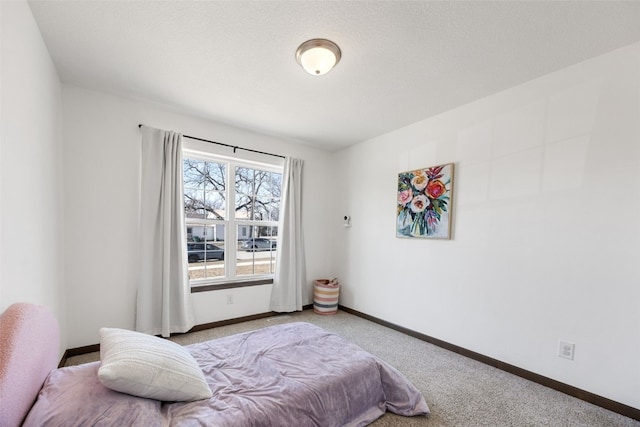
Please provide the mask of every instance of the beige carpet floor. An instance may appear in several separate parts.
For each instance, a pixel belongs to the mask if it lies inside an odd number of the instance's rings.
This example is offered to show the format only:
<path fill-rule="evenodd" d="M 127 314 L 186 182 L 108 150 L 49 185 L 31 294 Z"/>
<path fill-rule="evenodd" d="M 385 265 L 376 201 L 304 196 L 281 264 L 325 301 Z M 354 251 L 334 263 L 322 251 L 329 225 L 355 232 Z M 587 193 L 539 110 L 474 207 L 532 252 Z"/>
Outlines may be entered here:
<path fill-rule="evenodd" d="M 371 425 L 375 427 L 404 426 L 437 427 L 513 426 L 602 427 L 640 427 L 640 422 L 620 415 L 556 391 L 467 358 L 361 318 L 342 312 L 329 316 L 316 315 L 310 309 L 303 312 L 246 322 L 173 337 L 173 341 L 186 345 L 286 322 L 301 321 L 312 323 L 338 334 L 390 363 L 405 375 L 422 393 L 432 412 L 430 416 L 409 418 L 386 414 Z M 68 358 L 67 366 L 99 360 L 99 352 Z"/>

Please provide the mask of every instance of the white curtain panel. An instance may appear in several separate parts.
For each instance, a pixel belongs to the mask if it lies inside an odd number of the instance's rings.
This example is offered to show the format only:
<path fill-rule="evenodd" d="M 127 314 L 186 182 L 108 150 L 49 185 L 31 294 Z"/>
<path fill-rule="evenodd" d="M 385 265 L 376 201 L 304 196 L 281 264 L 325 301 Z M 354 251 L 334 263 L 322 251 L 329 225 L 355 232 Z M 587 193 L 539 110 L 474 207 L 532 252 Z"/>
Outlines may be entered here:
<path fill-rule="evenodd" d="M 301 209 L 302 183 L 302 175 L 303 161 L 299 159 L 288 158 L 285 161 L 283 176 L 283 183 L 278 247 L 276 258 L 276 269 L 270 304 L 270 310 L 277 312 L 289 312 L 302 310 L 303 300 L 303 289 L 306 283 L 306 273 Z"/>
<path fill-rule="evenodd" d="M 182 134 L 143 126 L 142 130 L 139 235 L 139 280 L 137 293 L 136 330 L 145 333 L 167 337 L 174 332 L 186 332 L 195 324 L 189 286 L 185 248 L 186 238 L 184 223 L 184 200 L 182 170 Z"/>

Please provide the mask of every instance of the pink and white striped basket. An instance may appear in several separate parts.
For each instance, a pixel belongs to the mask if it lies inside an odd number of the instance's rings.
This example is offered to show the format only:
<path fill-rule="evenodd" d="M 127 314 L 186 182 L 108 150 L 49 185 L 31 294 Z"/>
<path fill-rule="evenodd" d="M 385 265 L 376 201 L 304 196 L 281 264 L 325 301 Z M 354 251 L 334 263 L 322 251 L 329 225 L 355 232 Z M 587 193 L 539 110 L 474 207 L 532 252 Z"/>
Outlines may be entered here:
<path fill-rule="evenodd" d="M 327 280 L 328 279 L 314 280 L 314 300 L 313 309 L 316 314 L 327 315 L 331 315 L 336 313 L 338 309 L 339 293 L 339 284 L 337 279 Z"/>

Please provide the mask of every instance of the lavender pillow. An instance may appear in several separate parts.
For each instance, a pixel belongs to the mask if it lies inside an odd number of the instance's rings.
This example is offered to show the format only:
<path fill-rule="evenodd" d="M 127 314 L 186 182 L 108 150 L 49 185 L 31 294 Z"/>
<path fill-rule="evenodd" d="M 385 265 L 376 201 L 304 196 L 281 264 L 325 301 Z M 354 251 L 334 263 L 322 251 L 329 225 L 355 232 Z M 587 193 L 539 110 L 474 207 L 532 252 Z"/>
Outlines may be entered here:
<path fill-rule="evenodd" d="M 168 425 L 167 421 L 162 417 L 162 402 L 133 396 L 114 391 L 103 386 L 98 379 L 99 362 L 91 363 L 57 369 L 50 373 L 36 401 L 24 422 L 23 427 L 62 426 L 115 426 L 142 427 Z"/>

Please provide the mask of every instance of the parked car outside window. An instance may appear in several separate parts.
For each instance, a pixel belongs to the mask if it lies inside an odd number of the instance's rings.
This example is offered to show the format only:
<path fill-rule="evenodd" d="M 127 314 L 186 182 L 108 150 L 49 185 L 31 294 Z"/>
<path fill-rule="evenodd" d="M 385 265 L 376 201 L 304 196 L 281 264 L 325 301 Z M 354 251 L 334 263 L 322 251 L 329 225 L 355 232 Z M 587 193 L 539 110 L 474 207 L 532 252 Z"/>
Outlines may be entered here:
<path fill-rule="evenodd" d="M 189 263 L 193 263 L 201 261 L 214 259 L 219 260 L 224 260 L 224 249 L 212 244 L 198 243 L 192 243 L 187 243 L 188 261 Z"/>
<path fill-rule="evenodd" d="M 256 238 L 252 239 L 248 239 L 241 244 L 241 249 L 248 251 L 271 250 L 276 249 L 276 241 L 264 238 Z"/>

